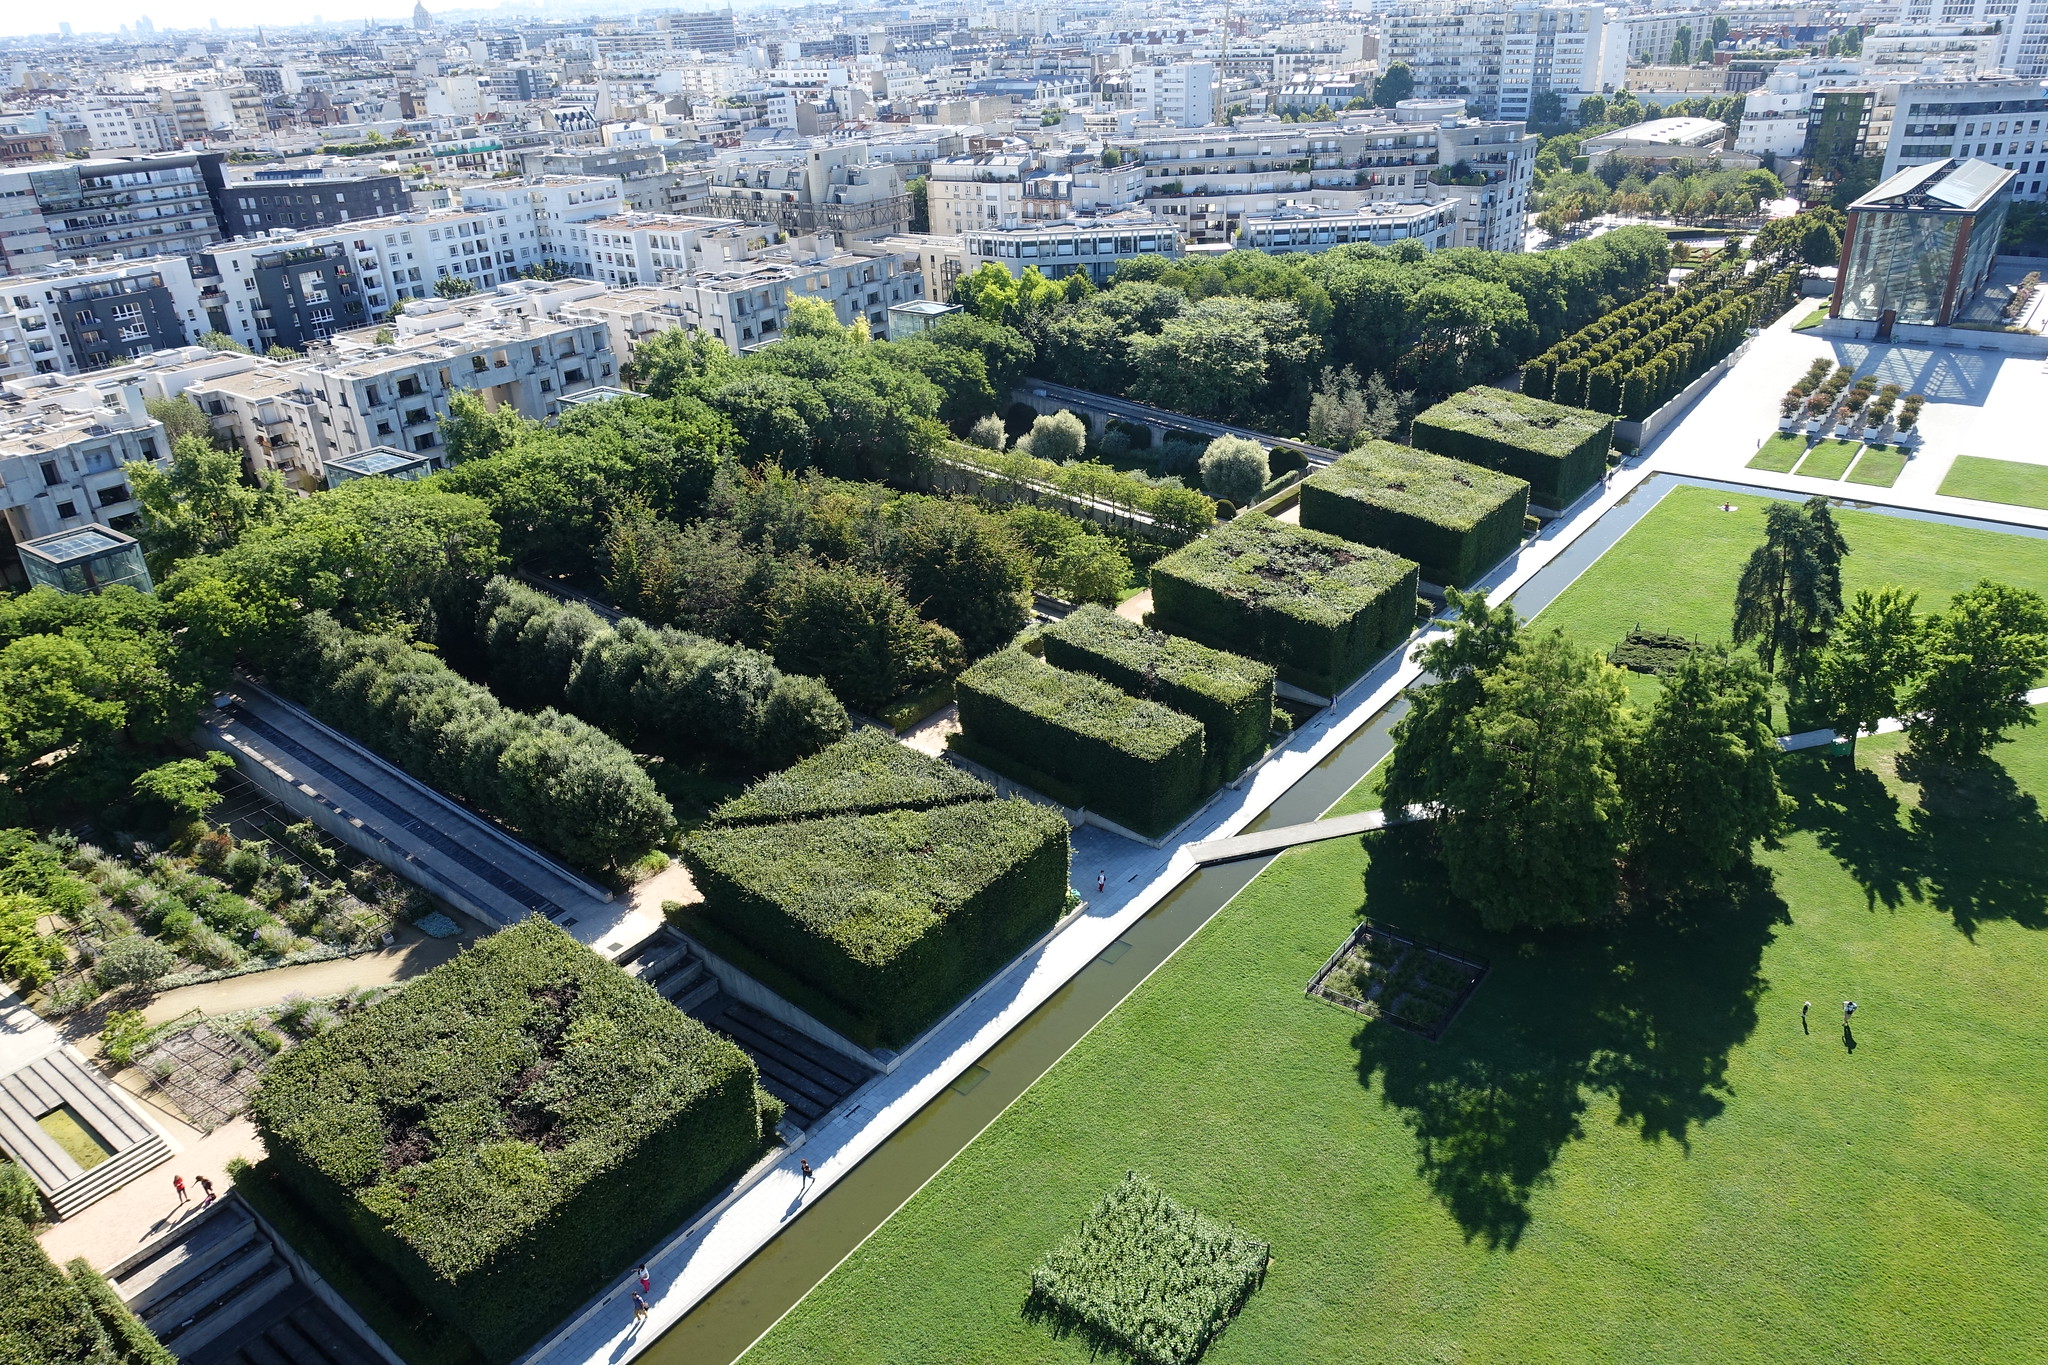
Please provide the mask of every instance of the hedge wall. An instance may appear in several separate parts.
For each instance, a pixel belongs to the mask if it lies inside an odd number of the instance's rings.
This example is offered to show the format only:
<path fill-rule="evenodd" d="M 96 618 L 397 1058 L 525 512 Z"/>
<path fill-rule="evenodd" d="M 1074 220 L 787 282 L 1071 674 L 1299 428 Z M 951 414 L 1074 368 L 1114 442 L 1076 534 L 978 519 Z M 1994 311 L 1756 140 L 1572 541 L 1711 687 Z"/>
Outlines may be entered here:
<path fill-rule="evenodd" d="M 683 856 L 704 899 L 692 912 L 811 986 L 888 1046 L 903 1046 L 1058 921 L 1066 902 L 1069 871 L 1068 825 L 1058 813 L 1028 801 L 974 800 L 945 807 L 697 830 L 684 843 Z"/>
<path fill-rule="evenodd" d="M 107 1334 L 114 1358 L 121 1365 L 179 1365 L 179 1361 L 130 1310 L 110 1284 L 82 1258 L 74 1258 L 65 1267 L 67 1274 L 90 1306 Z"/>
<path fill-rule="evenodd" d="M 766 654 L 626 618 L 611 626 L 587 607 L 567 603 L 501 576 L 488 583 L 478 617 L 478 638 L 493 686 L 523 706 L 564 708 L 629 743 L 676 757 L 693 757 L 705 750 L 723 750 L 771 767 L 785 764 L 846 736 L 849 723 L 844 707 L 820 679 L 781 672 Z"/>
<path fill-rule="evenodd" d="M 1268 665 L 1140 625 L 1100 606 L 1086 606 L 1048 627 L 1041 634 L 1046 662 L 1060 668 L 1092 674 L 1133 695 L 1151 699 L 1202 722 L 1205 732 L 1205 790 L 1226 783 L 1264 753 L 1272 721 L 1274 670 Z"/>
<path fill-rule="evenodd" d="M 1247 514 L 1153 565 L 1151 575 L 1154 608 L 1146 624 L 1273 664 L 1282 680 L 1320 695 L 1334 696 L 1413 631 L 1418 567 L 1413 561 L 1328 534 L 1277 522 L 1262 514 Z"/>
<path fill-rule="evenodd" d="M 249 1109 L 282 1182 L 360 1242 L 364 1253 L 390 1266 L 423 1302 L 467 1333 L 487 1358 L 507 1361 L 635 1260 L 760 1154 L 762 1134 L 754 1065 L 744 1053 L 544 920 L 533 918 L 499 932 L 270 1064 Z"/>
<path fill-rule="evenodd" d="M 713 820 L 724 825 L 790 820 L 827 814 L 870 813 L 894 809 L 923 809 L 970 800 L 993 799 L 994 790 L 951 764 L 903 745 L 882 731 L 866 727 L 827 749 L 761 781 L 715 809 Z"/>
<path fill-rule="evenodd" d="M 465 680 L 439 659 L 398 638 L 350 631 L 320 612 L 303 622 L 297 647 L 273 679 L 320 717 L 422 779 L 497 816 L 530 838 L 582 866 L 600 868 L 640 856 L 674 826 L 673 811 L 628 750 L 581 720 L 550 710 L 532 714 L 506 709 L 489 690 Z"/>
<path fill-rule="evenodd" d="M 1524 480 L 1477 465 L 1383 441 L 1373 441 L 1306 479 L 1300 493 L 1300 525 L 1417 560 L 1421 577 L 1436 584 L 1466 587 L 1511 552 L 1520 541 L 1530 488 Z"/>
<path fill-rule="evenodd" d="M 1016 649 L 989 656 L 963 674 L 955 685 L 962 733 L 973 742 L 1010 755 L 1074 787 L 1096 813 L 1146 835 L 1164 834 L 1194 809 L 1204 795 L 1205 751 L 1203 726 L 1189 716 L 1125 692 L 1096 677 L 1063 670 Z"/>
<path fill-rule="evenodd" d="M 9 1214 L 0 1214 L 0 1361 L 12 1365 L 123 1365 L 84 1292 L 54 1265 L 25 1225 Z"/>
<path fill-rule="evenodd" d="M 1410 433 L 1417 447 L 1508 474 L 1528 482 L 1531 503 L 1561 511 L 1603 476 L 1615 418 L 1481 385 L 1456 394 L 1415 417 Z"/>

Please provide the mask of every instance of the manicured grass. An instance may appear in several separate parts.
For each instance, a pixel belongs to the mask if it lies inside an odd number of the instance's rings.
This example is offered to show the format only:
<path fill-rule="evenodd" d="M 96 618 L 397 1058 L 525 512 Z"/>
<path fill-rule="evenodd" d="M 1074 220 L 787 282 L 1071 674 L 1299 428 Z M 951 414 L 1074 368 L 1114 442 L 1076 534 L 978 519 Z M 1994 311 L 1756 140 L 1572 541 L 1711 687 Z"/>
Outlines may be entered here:
<path fill-rule="evenodd" d="M 1506 938 L 1483 932 L 1405 835 L 1316 845 L 1286 854 L 860 1249 L 747 1357 L 748 1362 L 1086 1362 L 1082 1338 L 1058 1339 L 1022 1315 L 1030 1268 L 1127 1168 L 1149 1171 L 1171 1196 L 1272 1240 L 1274 1263 L 1265 1286 L 1205 1358 L 1211 1365 L 1286 1362 L 2003 1362 L 2048 1356 L 2048 1189 L 2035 1175 L 2048 1155 L 2048 1019 L 2037 1006 L 2048 957 L 2048 826 L 2023 790 L 2048 796 L 2048 730 L 1999 751 L 2005 767 L 1913 797 L 1889 770 L 1897 737 L 1866 741 L 1854 772 L 1810 755 L 1791 760 L 1802 817 L 1759 887 L 1683 929 L 1642 920 L 1596 934 Z M 1441 1042 L 1432 1043 L 1302 996 L 1303 985 L 1361 914 L 1484 954 L 1493 970 Z M 1838 1009 L 1858 999 L 1854 1051 L 1844 1045 Z"/>
<path fill-rule="evenodd" d="M 2048 465 L 2030 464 L 2004 460 L 1963 455 L 1956 457 L 1951 469 L 1938 490 L 1943 495 L 2038 508 L 2048 508 Z"/>
<path fill-rule="evenodd" d="M 1823 303 L 1794 325 L 1793 331 L 1806 331 L 1818 326 L 1828 318 L 1828 305 Z"/>
<path fill-rule="evenodd" d="M 1846 476 L 1848 482 L 1879 487 L 1892 487 L 1907 464 L 1907 456 L 1903 451 L 1866 447 L 1863 454 Z"/>
<path fill-rule="evenodd" d="M 1790 473 L 1805 454 L 1808 442 L 1802 433 L 1780 431 L 1768 437 L 1755 455 L 1747 463 L 1747 468 L 1780 473 Z"/>
<path fill-rule="evenodd" d="M 1403 833 L 1308 846 L 1284 855 L 821 1285 L 746 1358 L 750 1362 L 1084 1362 L 1082 1338 L 1057 1338 L 1022 1315 L 1030 1268 L 1127 1168 L 1148 1171 L 1172 1197 L 1272 1240 L 1268 1282 L 1204 1359 L 1237 1362 L 1916 1362 L 2048 1359 L 2048 1188 L 2035 1177 L 2048 1153 L 2048 1018 L 2037 1008 L 2048 949 L 2048 726 L 1996 751 L 1996 767 L 1915 788 L 1896 773 L 1897 736 L 1864 740 L 1855 770 L 1809 753 L 1787 760 L 1797 825 L 1748 893 L 1682 927 L 1640 919 L 1587 935 L 1491 936 L 1449 896 L 1439 868 Z M 1735 572 L 1761 535 L 1759 499 L 1722 514 L 1723 494 L 1679 487 L 1538 619 L 1605 648 L 1635 623 L 1722 639 Z M 1494 969 L 1439 1043 L 1304 998 L 1304 985 L 1362 915 L 1484 955 Z M 1844 511 L 1849 588 L 1898 580 L 1932 608 L 1983 575 L 2048 589 L 2044 541 Z M 1836 1013 L 1845 997 L 1862 1004 L 1851 1051 Z M 1370 805 L 1370 778 L 1344 805 Z"/>
<path fill-rule="evenodd" d="M 1838 481 L 1845 474 L 1861 446 L 1859 441 L 1830 438 L 1817 443 L 1807 454 L 1796 470 L 1800 476 Z"/>

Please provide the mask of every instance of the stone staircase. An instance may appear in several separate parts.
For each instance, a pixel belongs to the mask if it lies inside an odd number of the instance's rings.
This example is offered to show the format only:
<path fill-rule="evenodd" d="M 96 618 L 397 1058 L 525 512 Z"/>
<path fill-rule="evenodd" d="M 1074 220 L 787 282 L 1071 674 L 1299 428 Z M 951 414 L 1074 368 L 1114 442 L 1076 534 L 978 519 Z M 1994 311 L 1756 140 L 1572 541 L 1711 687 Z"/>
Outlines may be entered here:
<path fill-rule="evenodd" d="M 230 1194 L 110 1275 L 110 1282 L 131 1309 L 184 1365 L 382 1365 L 381 1357 L 313 1296 L 236 1195 Z"/>
<path fill-rule="evenodd" d="M 653 986 L 665 998 L 735 1043 L 755 1060 L 762 1086 L 787 1106 L 787 1123 L 805 1130 L 876 1073 L 858 1061 L 727 995 L 684 938 L 666 927 L 619 961 L 622 968 Z"/>

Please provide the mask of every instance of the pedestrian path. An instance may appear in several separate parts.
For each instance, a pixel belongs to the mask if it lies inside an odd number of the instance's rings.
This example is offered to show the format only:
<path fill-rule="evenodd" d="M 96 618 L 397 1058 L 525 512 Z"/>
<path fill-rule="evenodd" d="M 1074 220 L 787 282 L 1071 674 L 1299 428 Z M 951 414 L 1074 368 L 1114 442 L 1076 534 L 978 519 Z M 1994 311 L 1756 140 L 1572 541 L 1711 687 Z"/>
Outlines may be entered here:
<path fill-rule="evenodd" d="M 1188 845 L 1187 853 L 1199 867 L 1272 853 L 1299 845 L 1361 834 L 1382 828 L 1391 823 L 1405 823 L 1422 817 L 1414 811 L 1399 819 L 1391 818 L 1385 810 L 1368 811 L 1208 840 Z"/>
<path fill-rule="evenodd" d="M 1794 752 L 1824 746 L 1838 741 L 1842 736 L 1832 728 L 1823 728 L 1780 737 L 1778 742 L 1785 751 Z M 1872 730 L 1863 733 L 1867 736 L 1902 732 L 1906 726 L 1906 718 L 1888 718 L 1880 721 Z M 2036 688 L 2025 694 L 2025 703 L 2030 706 L 2048 705 L 2048 688 Z"/>

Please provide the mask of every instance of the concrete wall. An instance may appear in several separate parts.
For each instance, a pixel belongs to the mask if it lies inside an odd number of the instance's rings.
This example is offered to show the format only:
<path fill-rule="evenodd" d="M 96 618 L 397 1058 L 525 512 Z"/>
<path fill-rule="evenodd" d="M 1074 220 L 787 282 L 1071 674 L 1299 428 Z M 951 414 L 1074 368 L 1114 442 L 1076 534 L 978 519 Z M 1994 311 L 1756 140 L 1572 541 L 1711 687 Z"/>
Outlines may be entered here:
<path fill-rule="evenodd" d="M 687 934 L 681 934 L 694 954 L 699 957 L 725 993 L 814 1040 L 877 1071 L 892 1071 L 898 1056 L 870 1052 L 826 1026 L 715 953 Z"/>

